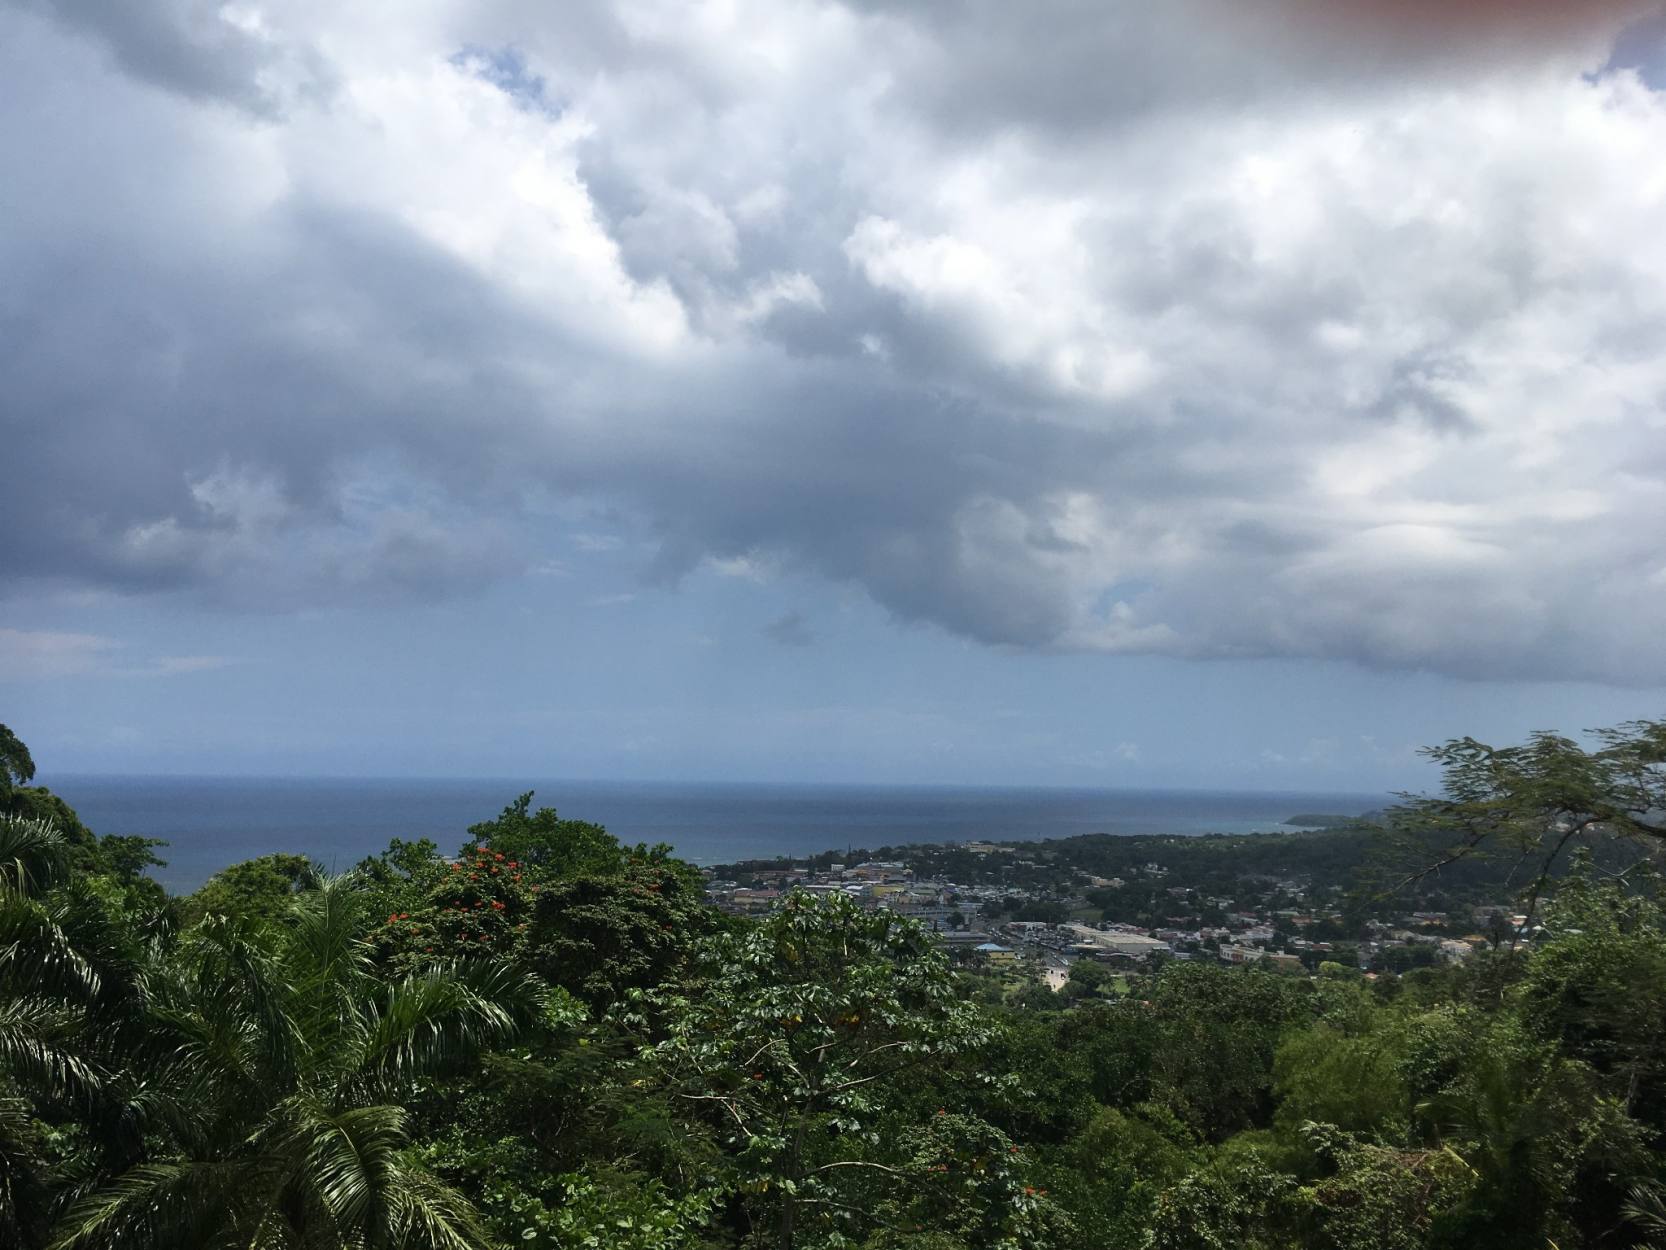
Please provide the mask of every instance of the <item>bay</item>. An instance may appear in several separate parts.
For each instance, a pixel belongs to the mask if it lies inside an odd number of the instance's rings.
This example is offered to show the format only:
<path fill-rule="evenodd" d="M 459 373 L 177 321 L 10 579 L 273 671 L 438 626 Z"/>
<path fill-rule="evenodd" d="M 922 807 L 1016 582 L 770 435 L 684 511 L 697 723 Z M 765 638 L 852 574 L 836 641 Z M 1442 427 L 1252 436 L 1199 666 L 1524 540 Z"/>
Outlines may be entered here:
<path fill-rule="evenodd" d="M 462 843 L 468 825 L 491 818 L 522 791 L 536 792 L 535 806 L 554 805 L 564 816 L 596 821 L 625 842 L 667 842 L 697 865 L 918 842 L 1030 840 L 1092 833 L 1185 835 L 1273 831 L 1290 816 L 1304 812 L 1360 813 L 1385 806 L 1390 797 L 1379 794 L 999 787 L 818 785 L 583 780 L 124 776 L 58 775 L 39 779 L 65 798 L 94 832 L 165 838 L 167 867 L 153 874 L 173 891 L 188 891 L 230 863 L 273 852 L 301 853 L 338 872 L 385 848 L 390 838 L 431 838 L 448 852 Z"/>

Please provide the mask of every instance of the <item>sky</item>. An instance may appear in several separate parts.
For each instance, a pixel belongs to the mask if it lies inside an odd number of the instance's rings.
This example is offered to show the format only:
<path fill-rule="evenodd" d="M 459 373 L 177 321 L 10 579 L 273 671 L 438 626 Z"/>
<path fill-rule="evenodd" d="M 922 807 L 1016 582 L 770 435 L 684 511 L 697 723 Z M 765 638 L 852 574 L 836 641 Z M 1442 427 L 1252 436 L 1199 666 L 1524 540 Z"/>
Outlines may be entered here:
<path fill-rule="evenodd" d="M 42 772 L 596 777 L 1374 790 L 1427 785 L 1421 747 L 1463 734 L 1500 742 L 1666 714 L 1666 14 L 1651 1 L 1225 0 L 741 0 L 257 2 L 0 0 L 0 717 L 29 743 Z"/>

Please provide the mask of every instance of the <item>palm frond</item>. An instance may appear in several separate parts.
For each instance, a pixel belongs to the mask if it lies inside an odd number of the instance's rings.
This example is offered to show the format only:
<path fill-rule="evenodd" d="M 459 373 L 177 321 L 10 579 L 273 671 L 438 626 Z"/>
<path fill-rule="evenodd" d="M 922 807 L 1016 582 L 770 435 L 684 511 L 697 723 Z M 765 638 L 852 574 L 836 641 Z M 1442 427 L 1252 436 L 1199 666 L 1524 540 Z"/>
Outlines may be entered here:
<path fill-rule="evenodd" d="M 1633 1187 L 1622 1211 L 1626 1219 L 1642 1228 L 1652 1243 L 1666 1242 L 1666 1194 L 1659 1185 L 1643 1184 Z"/>
<path fill-rule="evenodd" d="M 37 1102 L 68 1104 L 88 1112 L 98 1106 L 109 1082 L 101 1068 L 66 1042 L 73 1041 L 79 1024 L 79 1017 L 46 1000 L 14 998 L 0 1002 L 0 1072 L 7 1072 L 24 1092 Z"/>
<path fill-rule="evenodd" d="M 216 1244 L 216 1234 L 238 1222 L 239 1212 L 248 1208 L 263 1187 L 247 1166 L 239 1163 L 178 1161 L 146 1164 L 130 1170 L 112 1184 L 74 1205 L 61 1223 L 50 1250 L 144 1250 Z"/>
<path fill-rule="evenodd" d="M 34 1243 L 47 1223 L 51 1197 L 40 1132 L 26 1101 L 20 1097 L 0 1096 L 0 1244 L 21 1246 Z"/>
<path fill-rule="evenodd" d="M 291 905 L 283 957 L 297 991 L 294 1003 L 298 1028 L 322 1050 L 333 1050 L 350 1027 L 349 1018 L 371 984 L 368 949 L 361 938 L 363 902 L 356 873 L 334 876 L 319 874 L 317 888 L 295 897 Z"/>
<path fill-rule="evenodd" d="M 286 1134 L 292 1146 L 291 1153 L 304 1161 L 304 1183 L 340 1230 L 349 1231 L 378 1226 L 387 1208 L 387 1192 L 397 1173 L 397 1153 L 407 1142 L 405 1109 L 391 1105 L 372 1105 L 331 1112 L 308 1099 L 288 1099 L 279 1113 L 287 1125 Z"/>
<path fill-rule="evenodd" d="M 368 969 L 368 956 L 359 940 L 363 900 L 357 889 L 358 875 L 350 873 L 332 876 L 320 874 L 317 888 L 298 895 L 291 905 L 287 962 L 299 986 L 308 991 L 322 986 L 353 982 Z"/>
<path fill-rule="evenodd" d="M 8 814 L 0 816 L 0 890 L 32 897 L 42 894 L 66 878 L 68 871 L 68 846 L 61 833 L 50 822 Z"/>
<path fill-rule="evenodd" d="M 209 916 L 189 933 L 183 953 L 192 971 L 195 1008 L 221 1038 L 242 1037 L 267 1070 L 268 1077 L 286 1088 L 292 1082 L 305 1047 L 293 1013 L 297 991 L 265 944 L 266 933 L 260 924 L 252 919 Z"/>
<path fill-rule="evenodd" d="M 396 1182 L 389 1189 L 388 1245 L 420 1250 L 478 1250 L 489 1243 L 477 1211 L 463 1195 L 427 1174 L 402 1167 Z"/>
<path fill-rule="evenodd" d="M 48 994 L 72 1001 L 89 1001 L 103 989 L 101 977 L 63 927 L 64 910 L 19 892 L 0 889 L 0 991 Z"/>
<path fill-rule="evenodd" d="M 463 967 L 441 966 L 413 975 L 392 986 L 362 1021 L 362 1034 L 342 1070 L 344 1081 L 382 1088 L 438 1071 L 511 1039 L 537 1012 L 542 1002 L 543 982 L 500 964 Z"/>

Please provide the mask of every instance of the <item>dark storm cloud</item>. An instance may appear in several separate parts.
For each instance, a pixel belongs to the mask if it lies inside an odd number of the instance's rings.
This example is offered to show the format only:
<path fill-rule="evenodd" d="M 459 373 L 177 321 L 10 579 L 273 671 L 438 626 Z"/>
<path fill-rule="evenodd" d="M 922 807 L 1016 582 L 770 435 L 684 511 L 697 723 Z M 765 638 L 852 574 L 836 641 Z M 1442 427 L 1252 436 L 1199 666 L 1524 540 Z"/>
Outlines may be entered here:
<path fill-rule="evenodd" d="M 0 430 L 11 457 L 0 502 L 0 594 L 64 585 L 194 597 L 255 610 L 463 594 L 549 561 L 575 508 L 608 509 L 649 544 L 641 573 L 669 587 L 712 561 L 749 561 L 859 588 L 898 618 L 1010 648 L 1336 658 L 1481 676 L 1665 677 L 1666 566 L 1647 537 L 1666 523 L 1658 418 L 1666 397 L 1666 252 L 1657 228 L 1665 192 L 1634 173 L 1666 139 L 1666 107 L 1627 75 L 1600 71 L 1628 6 L 1595 6 L 1568 26 L 1547 7 L 1512 27 L 1483 5 L 1461 20 L 1381 5 L 1336 24 L 1297 1 L 1254 8 L 1180 0 L 1172 5 L 685 6 L 172 6 L 114 16 L 95 6 L 0 9 L 0 150 L 14 174 L 0 190 Z M 763 629 L 777 643 L 807 640 L 809 623 L 792 613 Z"/>

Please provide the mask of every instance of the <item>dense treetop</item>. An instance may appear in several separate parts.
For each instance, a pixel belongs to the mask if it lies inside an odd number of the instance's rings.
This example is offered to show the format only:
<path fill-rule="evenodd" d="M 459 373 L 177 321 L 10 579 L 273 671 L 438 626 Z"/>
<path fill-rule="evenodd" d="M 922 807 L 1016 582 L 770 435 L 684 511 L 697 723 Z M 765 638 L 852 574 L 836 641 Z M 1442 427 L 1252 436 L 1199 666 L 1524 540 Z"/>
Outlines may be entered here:
<path fill-rule="evenodd" d="M 170 898 L 147 879 L 151 843 L 96 836 L 33 778 L 27 748 L 0 729 L 0 1243 L 9 1247 L 558 1247 L 927 1250 L 1287 1250 L 1536 1250 L 1666 1245 L 1666 915 L 1659 892 L 1662 726 L 1648 723 L 1599 736 L 1593 750 L 1547 735 L 1501 750 L 1462 740 L 1438 749 L 1450 782 L 1442 796 L 1408 802 L 1381 826 L 1195 842 L 1196 862 L 1251 874 L 1294 854 L 1319 872 L 1328 857 L 1381 851 L 1385 884 L 1405 865 L 1521 864 L 1513 898 L 1543 921 L 1535 941 L 1497 944 L 1463 964 L 1371 978 L 1338 962 L 1308 976 L 1190 961 L 1132 974 L 1080 963 L 1056 995 L 1025 973 L 963 967 L 913 921 L 836 896 L 793 895 L 757 921 L 724 916 L 704 903 L 700 874 L 662 847 L 635 847 L 520 796 L 444 855 L 433 843 L 400 841 L 341 877 L 279 852 L 226 869 L 189 898 Z M 1072 844 L 1083 868 L 1121 855 L 1110 839 Z"/>

